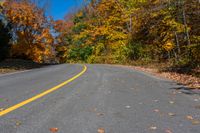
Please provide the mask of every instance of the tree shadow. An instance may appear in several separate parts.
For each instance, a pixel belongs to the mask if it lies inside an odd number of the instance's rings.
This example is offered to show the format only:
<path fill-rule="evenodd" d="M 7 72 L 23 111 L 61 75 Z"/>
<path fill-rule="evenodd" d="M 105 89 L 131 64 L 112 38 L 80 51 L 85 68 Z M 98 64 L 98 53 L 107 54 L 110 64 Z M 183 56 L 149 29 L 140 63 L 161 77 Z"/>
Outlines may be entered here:
<path fill-rule="evenodd" d="M 183 84 L 176 84 L 179 85 L 178 87 L 173 87 L 169 89 L 174 90 L 176 90 L 182 92 L 183 94 L 192 95 L 200 95 L 200 89 L 190 88 L 191 87 L 180 86 L 181 85 Z"/>
<path fill-rule="evenodd" d="M 192 75 L 198 77 L 200 77 L 200 68 L 198 66 L 192 65 L 187 65 L 189 64 L 181 66 L 168 67 L 160 70 L 160 72 L 173 72 L 181 74 Z"/>

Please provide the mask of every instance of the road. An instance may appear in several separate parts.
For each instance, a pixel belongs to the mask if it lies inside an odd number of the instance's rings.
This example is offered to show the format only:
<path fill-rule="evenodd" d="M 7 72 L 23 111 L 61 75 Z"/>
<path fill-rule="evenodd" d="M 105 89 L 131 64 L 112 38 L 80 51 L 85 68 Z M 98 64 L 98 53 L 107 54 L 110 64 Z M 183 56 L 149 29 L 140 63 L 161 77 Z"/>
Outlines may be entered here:
<path fill-rule="evenodd" d="M 85 71 L 83 65 L 69 64 L 55 65 L 24 72 L 0 76 L 0 133 L 49 133 L 53 132 L 64 133 L 146 133 L 200 133 L 200 95 L 192 93 L 188 91 L 180 89 L 181 85 L 178 85 L 174 82 L 168 80 L 153 76 L 147 73 L 137 71 L 126 67 L 122 67 L 107 65 L 87 65 L 87 71 Z M 41 95 L 51 89 L 55 89 L 48 93 Z M 74 78 L 72 77 L 77 76 L 73 81 L 68 79 Z M 30 99 L 35 97 L 35 99 Z"/>

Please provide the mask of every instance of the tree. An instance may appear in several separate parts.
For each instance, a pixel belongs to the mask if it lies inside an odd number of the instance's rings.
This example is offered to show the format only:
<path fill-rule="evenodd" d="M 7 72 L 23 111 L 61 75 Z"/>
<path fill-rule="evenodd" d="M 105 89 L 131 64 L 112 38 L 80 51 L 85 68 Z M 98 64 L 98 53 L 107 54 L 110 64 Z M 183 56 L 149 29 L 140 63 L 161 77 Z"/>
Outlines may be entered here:
<path fill-rule="evenodd" d="M 13 42 L 14 43 L 12 46 L 11 53 L 13 57 L 18 57 L 28 59 L 30 59 L 37 62 L 41 62 L 47 60 L 45 59 L 50 58 L 53 56 L 52 45 L 54 41 L 50 31 L 51 27 L 51 26 L 44 14 L 43 10 L 39 8 L 34 4 L 30 3 L 26 1 L 19 2 L 15 1 L 8 1 L 4 3 L 4 7 L 3 11 L 6 16 L 12 27 L 12 34 L 14 39 Z"/>
<path fill-rule="evenodd" d="M 65 53 L 66 60 L 81 61 L 92 63 L 121 63 L 125 61 L 133 60 L 162 61 L 166 62 L 170 60 L 177 63 L 185 62 L 182 64 L 198 64 L 200 59 L 199 54 L 200 45 L 199 28 L 200 17 L 199 10 L 200 5 L 199 0 L 155 0 L 142 0 L 138 1 L 134 0 L 86 0 L 87 5 L 73 15 L 75 16 L 69 20 L 65 20 L 65 23 L 73 22 L 70 28 L 65 28 L 65 30 L 70 29 L 66 35 L 62 34 L 64 39 L 70 40 L 66 46 L 68 47 L 60 47 L 63 53 Z M 62 29 L 59 33 L 63 33 Z"/>
<path fill-rule="evenodd" d="M 55 49 L 57 53 L 57 57 L 59 58 L 59 61 L 63 63 L 67 61 L 69 55 L 68 48 L 69 46 L 72 42 L 72 38 L 71 36 L 72 32 L 73 22 L 70 21 L 58 20 L 54 22 L 54 29 L 56 34 L 57 34 L 55 38 L 56 44 L 56 49 Z"/>
<path fill-rule="evenodd" d="M 6 24 L 5 16 L 2 14 L 2 10 L 3 6 L 2 8 L 2 3 L 0 3 L 0 41 L 1 39 L 0 44 L 0 60 L 2 60 L 9 56 L 10 47 L 10 43 L 9 42 L 11 38 L 11 35 L 9 33 L 9 28 L 8 24 Z"/>
<path fill-rule="evenodd" d="M 1 39 L 0 44 L 0 60 L 2 60 L 9 56 L 10 46 L 9 42 L 11 38 L 11 36 L 10 36 L 8 27 L 6 27 L 4 23 L 0 20 L 0 41 Z"/>
<path fill-rule="evenodd" d="M 74 50 L 72 50 L 73 56 L 74 58 L 75 56 L 74 55 L 76 52 L 79 58 L 78 59 L 90 62 L 116 62 L 119 60 L 123 60 L 125 55 L 124 51 L 125 51 L 126 47 L 127 33 L 126 29 L 123 27 L 126 27 L 126 23 L 123 19 L 122 13 L 120 9 L 118 7 L 115 2 L 115 0 L 111 0 L 107 1 L 104 0 L 100 1 L 92 1 L 88 6 L 76 13 L 74 19 L 73 34 L 72 38 L 73 42 L 74 45 L 72 46 Z M 80 55 L 77 53 L 85 53 L 85 56 L 84 54 L 80 54 Z M 86 52 L 81 52 L 81 50 L 85 51 Z"/>

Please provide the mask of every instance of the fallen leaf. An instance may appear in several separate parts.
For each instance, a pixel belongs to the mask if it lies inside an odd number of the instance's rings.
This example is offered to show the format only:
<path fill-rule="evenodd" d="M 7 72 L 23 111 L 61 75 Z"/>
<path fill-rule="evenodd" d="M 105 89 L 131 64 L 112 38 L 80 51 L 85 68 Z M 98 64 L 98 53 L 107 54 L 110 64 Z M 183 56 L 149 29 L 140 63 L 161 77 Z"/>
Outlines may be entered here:
<path fill-rule="evenodd" d="M 185 117 L 189 120 L 193 120 L 194 118 L 192 116 L 188 115 Z"/>
<path fill-rule="evenodd" d="M 16 121 L 16 124 L 14 125 L 19 126 L 21 125 L 21 122 L 20 121 Z"/>
<path fill-rule="evenodd" d="M 192 120 L 192 124 L 195 125 L 196 125 L 200 124 L 200 121 L 196 120 Z"/>
<path fill-rule="evenodd" d="M 170 112 L 170 113 L 167 114 L 170 116 L 175 116 L 175 114 Z"/>
<path fill-rule="evenodd" d="M 4 109 L 5 108 L 0 108 L 0 111 L 3 111 Z"/>
<path fill-rule="evenodd" d="M 195 103 L 196 102 L 200 101 L 198 99 L 194 99 Z"/>
<path fill-rule="evenodd" d="M 155 109 L 154 112 L 161 112 L 157 109 Z"/>
<path fill-rule="evenodd" d="M 99 128 L 98 131 L 98 133 L 105 133 L 105 129 L 101 128 Z"/>
<path fill-rule="evenodd" d="M 57 128 L 53 127 L 55 128 L 50 128 L 50 131 L 53 133 L 54 133 L 58 132 L 58 128 Z"/>
<path fill-rule="evenodd" d="M 153 100 L 154 102 L 158 102 L 158 100 Z"/>
<path fill-rule="evenodd" d="M 169 101 L 170 104 L 174 104 L 174 101 Z"/>
<path fill-rule="evenodd" d="M 97 113 L 97 116 L 103 116 L 105 114 L 101 113 Z"/>
<path fill-rule="evenodd" d="M 155 130 L 158 128 L 156 126 L 152 126 L 148 129 Z"/>
<path fill-rule="evenodd" d="M 166 129 L 165 132 L 166 133 L 173 133 L 170 129 Z"/>
<path fill-rule="evenodd" d="M 129 109 L 132 107 L 127 105 L 126 108 Z"/>

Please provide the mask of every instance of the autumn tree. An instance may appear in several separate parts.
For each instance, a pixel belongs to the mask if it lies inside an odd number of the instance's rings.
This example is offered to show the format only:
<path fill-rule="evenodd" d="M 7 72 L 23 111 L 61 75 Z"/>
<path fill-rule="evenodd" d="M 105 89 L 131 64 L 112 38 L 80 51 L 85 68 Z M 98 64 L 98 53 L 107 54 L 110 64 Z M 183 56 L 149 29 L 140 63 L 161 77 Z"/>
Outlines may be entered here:
<path fill-rule="evenodd" d="M 57 53 L 57 57 L 58 57 L 60 62 L 66 62 L 68 58 L 69 54 L 69 46 L 71 45 L 72 41 L 72 32 L 73 22 L 69 20 L 67 21 L 62 20 L 58 20 L 53 22 L 54 26 L 54 28 L 56 35 L 55 39 L 56 45 L 56 49 L 55 49 Z"/>
<path fill-rule="evenodd" d="M 115 1 L 113 0 L 106 1 L 102 0 L 103 1 L 93 1 L 87 6 L 83 9 L 77 12 L 74 17 L 73 19 L 74 25 L 72 29 L 73 33 L 72 39 L 72 43 L 73 45 L 71 47 L 72 49 L 70 53 L 71 57 L 73 58 L 77 57 L 78 60 L 80 60 L 88 62 L 116 62 L 119 60 L 123 60 L 125 55 L 126 48 L 126 44 L 127 36 L 125 27 L 127 22 L 123 21 L 123 17 L 121 12 Z"/>
<path fill-rule="evenodd" d="M 61 38 L 67 38 L 71 41 L 65 49 L 60 47 L 62 52 L 67 51 L 64 57 L 69 61 L 82 61 L 92 63 L 123 63 L 127 61 L 136 61 L 140 60 L 148 62 L 156 61 L 161 62 L 171 62 L 177 64 L 199 64 L 199 43 L 200 45 L 199 36 L 199 25 L 200 19 L 199 12 L 200 4 L 199 0 L 137 0 L 91 0 L 93 1 L 86 0 L 87 6 L 83 7 L 81 10 L 77 11 L 71 19 L 64 22 L 73 22 L 73 25 L 69 28 L 65 28 L 65 30 L 70 29 L 70 37 L 68 33 Z M 60 33 L 63 33 L 62 29 Z"/>
<path fill-rule="evenodd" d="M 45 16 L 43 11 L 34 4 L 24 1 L 16 2 L 18 1 L 8 1 L 4 3 L 4 7 L 3 11 L 6 16 L 6 17 L 11 24 L 12 28 L 12 34 L 14 39 L 13 42 L 11 53 L 13 57 L 19 57 L 27 59 L 30 59 L 37 62 L 41 62 L 46 60 L 47 58 L 51 58 L 52 56 L 52 45 L 54 41 L 50 31 L 51 29 L 50 24 Z"/>
<path fill-rule="evenodd" d="M 182 21 L 185 27 L 184 38 L 182 38 L 186 41 L 187 47 L 189 50 L 189 54 L 190 62 L 188 63 L 195 65 L 195 66 L 199 64 L 200 64 L 200 53 L 199 55 L 200 49 L 200 24 L 199 26 L 200 20 L 200 2 L 199 0 L 195 0 L 189 1 L 191 0 L 185 0 L 185 1 L 182 6 Z M 180 17 L 179 19 L 181 19 Z"/>

